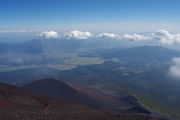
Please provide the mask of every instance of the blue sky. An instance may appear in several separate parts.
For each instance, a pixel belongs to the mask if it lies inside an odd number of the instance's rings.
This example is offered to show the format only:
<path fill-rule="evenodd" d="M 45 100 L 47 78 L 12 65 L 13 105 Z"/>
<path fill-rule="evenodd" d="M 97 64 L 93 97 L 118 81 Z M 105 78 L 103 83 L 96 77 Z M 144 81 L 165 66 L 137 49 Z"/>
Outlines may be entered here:
<path fill-rule="evenodd" d="M 0 13 L 1 17 L 0 22 L 1 30 L 6 29 L 25 29 L 32 28 L 37 29 L 45 27 L 50 27 L 54 28 L 73 24 L 76 25 L 80 24 L 99 23 L 108 23 L 131 22 L 141 22 L 156 23 L 160 22 L 169 23 L 179 23 L 180 17 L 177 12 L 180 11 L 180 0 L 0 0 Z"/>
<path fill-rule="evenodd" d="M 42 30 L 47 31 L 53 30 L 54 31 L 59 31 L 60 34 L 71 30 L 90 31 L 96 33 L 106 32 L 120 34 L 131 33 L 136 33 L 148 31 L 176 29 L 180 29 L 180 17 L 178 12 L 180 11 L 180 0 L 0 0 L 0 31 L 14 31 L 27 30 L 38 31 Z M 0 38 L 6 38 L 7 34 L 6 35 L 0 34 Z"/>

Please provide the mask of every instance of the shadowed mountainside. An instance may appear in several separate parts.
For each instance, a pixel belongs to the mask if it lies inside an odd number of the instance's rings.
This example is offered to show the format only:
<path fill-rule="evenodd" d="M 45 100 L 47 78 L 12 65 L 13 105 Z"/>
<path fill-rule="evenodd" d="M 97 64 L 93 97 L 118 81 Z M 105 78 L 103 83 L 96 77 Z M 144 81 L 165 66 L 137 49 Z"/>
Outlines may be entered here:
<path fill-rule="evenodd" d="M 101 108 L 103 105 L 92 99 L 82 94 L 68 85 L 67 83 L 54 79 L 50 78 L 48 78 L 44 79 L 38 80 L 28 84 L 21 86 L 21 87 L 36 93 L 46 96 L 51 97 L 57 99 L 59 99 L 63 101 L 76 103 L 77 104 L 81 104 L 94 108 Z"/>

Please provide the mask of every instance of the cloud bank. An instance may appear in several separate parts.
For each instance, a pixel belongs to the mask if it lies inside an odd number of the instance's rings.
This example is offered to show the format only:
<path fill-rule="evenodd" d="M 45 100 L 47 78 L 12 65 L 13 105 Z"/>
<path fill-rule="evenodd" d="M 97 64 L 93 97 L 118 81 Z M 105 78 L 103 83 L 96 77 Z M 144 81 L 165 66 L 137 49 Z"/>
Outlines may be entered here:
<path fill-rule="evenodd" d="M 120 40 L 124 40 L 136 42 L 138 41 L 149 40 L 156 40 L 160 42 L 161 44 L 176 45 L 180 45 L 180 33 L 177 33 L 178 29 L 169 29 L 170 32 L 169 32 L 165 30 L 159 30 L 155 32 L 141 34 L 126 34 L 122 35 L 111 33 L 109 33 L 105 32 L 95 36 L 96 37 L 93 37 L 94 35 L 88 31 L 85 32 L 81 31 L 74 30 L 69 32 L 64 33 L 64 37 L 68 39 L 74 39 L 78 40 L 92 38 L 110 38 Z M 44 31 L 37 35 L 38 37 L 45 38 L 57 38 L 61 36 L 55 31 Z M 31 30 L 11 30 L 9 31 L 0 31 L 0 34 L 7 33 L 19 33 L 19 34 L 27 32 L 35 32 Z M 176 32 L 172 32 L 173 31 L 177 31 Z"/>
<path fill-rule="evenodd" d="M 116 38 L 120 35 L 117 34 L 116 36 L 114 33 L 108 34 L 110 33 L 103 33 L 98 35 L 95 37 L 100 38 Z"/>
<path fill-rule="evenodd" d="M 70 31 L 70 32 L 64 34 L 64 37 L 67 37 L 67 39 L 72 39 L 70 38 L 77 39 L 87 39 L 91 37 L 93 37 L 93 33 L 92 35 L 89 31 L 83 32 L 75 30 L 74 31 Z"/>
<path fill-rule="evenodd" d="M 180 45 L 180 36 L 179 32 L 178 34 L 170 34 L 168 31 L 164 30 L 159 30 L 155 32 L 148 36 L 147 36 L 136 34 L 131 35 L 127 34 L 121 35 L 123 36 L 116 34 L 112 33 L 112 34 L 107 33 L 103 33 L 96 36 L 96 38 L 113 38 L 121 40 L 135 41 L 136 43 L 136 41 L 149 40 L 158 40 L 160 43 L 165 44 L 173 45 L 171 44 Z"/>
<path fill-rule="evenodd" d="M 123 40 L 136 41 L 146 40 L 150 40 L 150 37 L 149 36 L 145 36 L 136 34 L 132 35 L 124 34 L 123 36 L 119 36 L 118 39 Z"/>
<path fill-rule="evenodd" d="M 158 30 L 158 31 L 152 34 L 152 36 L 156 39 L 157 39 L 163 44 L 170 44 L 168 45 L 175 44 L 180 44 L 180 34 L 171 34 L 167 32 L 169 31 L 163 30 Z"/>
<path fill-rule="evenodd" d="M 172 77 L 180 79 L 180 58 L 173 58 L 172 61 L 174 64 L 174 65 L 170 67 L 169 71 L 169 75 Z"/>
<path fill-rule="evenodd" d="M 53 31 L 48 31 L 50 32 L 45 31 L 43 32 L 42 32 L 39 34 L 38 35 L 39 37 L 46 38 L 58 38 L 59 36 L 57 32 Z"/>

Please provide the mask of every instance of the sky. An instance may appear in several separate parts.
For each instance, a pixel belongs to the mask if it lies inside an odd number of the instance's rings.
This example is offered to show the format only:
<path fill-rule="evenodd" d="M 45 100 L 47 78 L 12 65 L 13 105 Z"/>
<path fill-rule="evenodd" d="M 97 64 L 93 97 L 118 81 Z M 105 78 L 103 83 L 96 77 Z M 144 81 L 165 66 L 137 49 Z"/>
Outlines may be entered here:
<path fill-rule="evenodd" d="M 180 17 L 178 13 L 180 10 L 180 0 L 0 0 L 0 42 L 19 41 L 42 37 L 46 39 L 48 35 L 43 35 L 44 33 L 48 34 L 52 37 L 56 38 L 60 37 L 69 39 L 73 38 L 77 39 L 79 37 L 73 37 L 73 34 L 78 34 L 82 35 L 88 32 L 89 36 L 97 38 L 102 34 L 102 35 L 106 33 L 105 38 L 109 34 L 113 34 L 117 37 L 123 39 L 125 34 L 129 35 L 140 34 L 146 35 L 145 34 L 149 33 L 150 37 L 159 30 L 164 30 L 168 32 L 172 36 L 179 34 L 180 26 Z M 88 38 L 87 36 L 83 38 Z"/>

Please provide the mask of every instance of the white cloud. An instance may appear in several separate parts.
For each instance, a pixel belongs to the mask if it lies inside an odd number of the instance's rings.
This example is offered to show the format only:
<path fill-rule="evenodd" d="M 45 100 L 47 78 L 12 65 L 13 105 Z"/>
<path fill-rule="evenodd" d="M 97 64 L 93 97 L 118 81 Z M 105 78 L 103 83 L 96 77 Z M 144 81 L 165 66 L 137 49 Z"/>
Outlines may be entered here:
<path fill-rule="evenodd" d="M 136 34 L 132 35 L 124 34 L 123 36 L 119 36 L 118 39 L 123 40 L 136 41 L 146 40 L 150 40 L 150 37 L 149 36 L 145 36 Z"/>
<path fill-rule="evenodd" d="M 180 58 L 173 58 L 172 61 L 174 64 L 174 65 L 170 67 L 169 71 L 169 75 L 176 78 L 180 79 L 180 73 L 179 75 L 180 71 Z"/>
<path fill-rule="evenodd" d="M 64 34 L 64 36 L 68 38 L 69 39 L 73 38 L 76 39 L 87 39 L 91 37 L 93 37 L 93 33 L 92 35 L 89 31 L 83 32 L 75 30 L 74 31 L 70 31 L 70 32 Z"/>
<path fill-rule="evenodd" d="M 107 33 L 103 33 L 98 35 L 95 37 L 100 38 L 117 38 L 119 35 L 118 34 L 116 35 L 112 33 L 112 34 Z"/>
<path fill-rule="evenodd" d="M 163 44 L 171 44 L 169 45 L 174 44 L 180 44 L 180 34 L 171 34 L 167 32 L 169 31 L 163 30 L 159 30 L 151 35 L 153 36 L 153 37 L 157 39 Z"/>
<path fill-rule="evenodd" d="M 28 32 L 25 30 L 21 30 L 18 32 Z"/>
<path fill-rule="evenodd" d="M 27 32 L 29 31 L 23 30 L 11 30 L 9 31 L 0 31 L 0 33 L 22 33 Z"/>
<path fill-rule="evenodd" d="M 42 32 L 39 34 L 38 35 L 39 37 L 46 38 L 58 38 L 59 36 L 57 32 L 53 31 L 48 31 L 50 32 L 45 31 L 43 32 Z"/>

